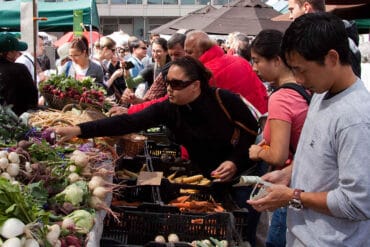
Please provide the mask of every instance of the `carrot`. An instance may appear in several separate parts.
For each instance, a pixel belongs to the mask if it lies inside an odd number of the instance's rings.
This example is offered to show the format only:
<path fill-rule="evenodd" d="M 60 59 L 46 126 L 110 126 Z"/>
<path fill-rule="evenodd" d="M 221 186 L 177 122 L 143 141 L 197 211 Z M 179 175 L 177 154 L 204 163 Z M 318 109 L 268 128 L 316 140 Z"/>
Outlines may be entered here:
<path fill-rule="evenodd" d="M 175 172 L 168 176 L 167 179 L 170 181 L 172 181 L 175 177 L 177 173 L 177 171 L 175 171 Z"/>
<path fill-rule="evenodd" d="M 200 218 L 196 218 L 198 219 L 192 219 L 191 222 L 193 224 L 203 224 L 204 223 L 204 219 Z"/>
<path fill-rule="evenodd" d="M 175 203 L 170 203 L 169 205 L 178 207 L 179 208 L 190 208 L 190 204 L 191 206 L 190 202 L 181 202 L 183 203 L 177 202 L 173 202 Z"/>
<path fill-rule="evenodd" d="M 201 180 L 203 177 L 203 175 L 196 175 L 188 177 L 182 179 L 182 183 L 191 183 Z"/>

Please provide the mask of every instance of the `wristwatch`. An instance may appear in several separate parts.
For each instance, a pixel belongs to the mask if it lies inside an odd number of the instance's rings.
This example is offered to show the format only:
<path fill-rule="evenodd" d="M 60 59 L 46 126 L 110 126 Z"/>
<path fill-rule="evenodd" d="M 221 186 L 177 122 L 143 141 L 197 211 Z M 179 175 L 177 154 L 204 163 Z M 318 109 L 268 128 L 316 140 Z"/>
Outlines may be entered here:
<path fill-rule="evenodd" d="M 296 189 L 295 188 L 293 192 L 293 196 L 292 198 L 289 202 L 289 207 L 296 210 L 299 210 L 303 208 L 303 205 L 301 201 L 301 192 L 304 192 L 304 190 Z"/>

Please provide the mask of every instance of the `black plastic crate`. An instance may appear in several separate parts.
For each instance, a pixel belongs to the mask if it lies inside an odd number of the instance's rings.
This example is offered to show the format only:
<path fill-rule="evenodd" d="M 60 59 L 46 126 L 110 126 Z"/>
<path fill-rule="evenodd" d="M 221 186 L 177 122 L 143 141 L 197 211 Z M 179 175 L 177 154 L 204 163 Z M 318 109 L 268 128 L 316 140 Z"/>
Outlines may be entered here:
<path fill-rule="evenodd" d="M 152 157 L 160 158 L 165 162 L 175 162 L 178 157 L 179 159 L 181 155 L 180 146 L 176 144 L 164 143 L 157 142 L 150 140 L 149 139 L 146 143 L 146 147 L 148 151 L 148 154 Z"/>
<path fill-rule="evenodd" d="M 140 133 L 148 138 L 148 140 L 154 141 L 158 143 L 165 144 L 170 144 L 171 142 L 168 137 L 168 132 L 167 128 L 163 125 L 162 125 L 147 129 Z"/>
<path fill-rule="evenodd" d="M 218 213 L 198 214 L 166 212 L 145 211 L 126 207 L 114 207 L 112 208 L 118 215 L 120 221 L 118 224 L 112 217 L 106 216 L 103 234 L 103 238 L 110 238 L 123 244 L 142 245 L 154 240 L 157 235 L 167 236 L 171 233 L 176 233 L 181 241 L 190 242 L 194 240 L 198 240 L 213 237 L 221 240 L 225 239 L 234 247 L 233 243 L 239 242 L 241 238 L 235 224 L 235 217 L 233 213 Z"/>
<path fill-rule="evenodd" d="M 120 187 L 119 192 L 114 194 L 114 199 L 116 200 L 125 201 L 130 203 L 135 202 L 158 202 L 157 191 L 159 190 L 158 186 L 136 186 L 137 180 L 135 179 L 130 179 L 126 180 L 116 176 L 113 180 L 115 184 L 120 184 L 125 186 Z M 123 169 L 126 169 L 130 171 L 135 173 L 139 173 L 143 166 L 143 165 L 148 163 L 147 157 L 143 156 L 135 156 L 134 158 L 122 157 L 116 161 L 115 167 L 116 173 Z M 145 171 L 149 171 L 149 166 L 146 166 Z"/>

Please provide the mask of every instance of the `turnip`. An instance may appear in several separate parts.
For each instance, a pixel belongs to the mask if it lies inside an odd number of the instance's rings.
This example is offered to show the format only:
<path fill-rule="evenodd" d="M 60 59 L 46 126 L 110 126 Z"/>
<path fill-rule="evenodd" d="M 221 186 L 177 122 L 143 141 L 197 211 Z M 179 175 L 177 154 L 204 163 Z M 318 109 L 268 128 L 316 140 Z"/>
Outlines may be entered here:
<path fill-rule="evenodd" d="M 77 181 L 81 179 L 81 178 L 77 173 L 73 172 L 74 173 L 69 174 L 68 179 L 71 183 L 77 182 Z"/>
<path fill-rule="evenodd" d="M 94 209 L 99 210 L 104 210 L 108 213 L 113 216 L 116 221 L 118 222 L 120 221 L 116 214 L 111 210 L 105 202 L 98 197 L 96 196 L 91 196 L 89 199 L 89 206 Z"/>
<path fill-rule="evenodd" d="M 1 225 L 0 230 L 0 235 L 3 237 L 8 239 L 11 238 L 18 236 L 24 233 L 25 224 L 23 222 L 16 218 L 9 218 Z"/>
<path fill-rule="evenodd" d="M 166 243 L 166 241 L 164 237 L 165 236 L 159 235 L 157 235 L 154 240 L 155 242 L 160 243 Z"/>
<path fill-rule="evenodd" d="M 10 152 L 8 155 L 7 159 L 8 157 L 8 159 L 11 163 L 15 163 L 19 164 L 20 163 L 20 159 L 18 153 L 14 152 Z"/>
<path fill-rule="evenodd" d="M 25 243 L 24 243 L 23 247 L 38 247 L 40 246 L 38 242 L 34 239 L 26 239 Z"/>
<path fill-rule="evenodd" d="M 94 189 L 92 194 L 97 197 L 103 200 L 110 191 L 111 193 L 111 190 L 105 187 L 99 186 Z"/>
<path fill-rule="evenodd" d="M 7 166 L 8 168 L 9 160 L 5 157 L 1 157 L 0 160 L 0 167 L 2 170 L 6 170 Z"/>
<path fill-rule="evenodd" d="M 3 157 L 7 158 L 8 156 L 8 152 L 5 150 L 1 150 L 0 153 L 0 158 L 4 158 Z"/>
<path fill-rule="evenodd" d="M 13 177 L 16 177 L 19 173 L 20 168 L 18 163 L 10 163 L 7 168 L 7 170 L 6 170 L 9 175 Z"/>
<path fill-rule="evenodd" d="M 107 183 L 106 182 L 102 177 L 98 176 L 93 176 L 90 181 L 89 180 L 88 186 L 91 192 L 92 191 L 97 187 L 102 186 L 103 186 Z"/>
<path fill-rule="evenodd" d="M 19 247 L 23 246 L 21 244 L 21 240 L 19 238 L 15 237 L 11 238 L 10 238 L 5 241 L 2 245 L 2 247 Z"/>
<path fill-rule="evenodd" d="M 56 245 L 61 232 L 61 230 L 58 224 L 55 224 L 51 226 L 47 226 L 49 231 L 46 236 L 47 241 L 53 246 L 55 246 Z"/>
<path fill-rule="evenodd" d="M 12 181 L 12 177 L 6 172 L 3 172 L 3 174 L 2 172 L 0 176 L 5 178 L 10 181 L 11 179 Z"/>
<path fill-rule="evenodd" d="M 179 242 L 179 238 L 177 234 L 173 233 L 172 233 L 168 235 L 168 242 L 172 243 Z"/>
<path fill-rule="evenodd" d="M 77 168 L 75 165 L 70 165 L 68 168 L 69 171 L 72 172 L 76 172 Z"/>
<path fill-rule="evenodd" d="M 31 173 L 33 170 L 31 166 L 31 163 L 27 161 L 26 163 L 25 161 L 25 168 L 26 172 Z"/>
<path fill-rule="evenodd" d="M 75 150 L 70 158 L 70 160 L 74 162 L 75 164 L 76 165 L 80 167 L 86 167 L 88 165 L 89 161 L 89 157 L 84 152 L 77 150 Z"/>

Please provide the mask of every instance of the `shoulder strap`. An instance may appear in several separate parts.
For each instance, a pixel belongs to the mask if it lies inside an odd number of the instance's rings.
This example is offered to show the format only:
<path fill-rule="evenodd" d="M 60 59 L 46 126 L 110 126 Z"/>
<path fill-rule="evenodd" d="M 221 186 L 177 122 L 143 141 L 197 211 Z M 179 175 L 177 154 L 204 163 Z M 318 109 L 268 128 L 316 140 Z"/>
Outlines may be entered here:
<path fill-rule="evenodd" d="M 216 97 L 219 104 L 221 108 L 224 112 L 225 114 L 231 122 L 232 122 L 243 129 L 250 134 L 256 136 L 258 135 L 258 133 L 252 130 L 246 126 L 242 123 L 238 121 L 234 121 L 231 116 L 230 114 L 224 105 L 220 96 L 219 92 L 220 88 L 217 88 L 215 91 Z"/>
<path fill-rule="evenodd" d="M 72 62 L 70 61 L 68 61 L 66 67 L 65 75 L 68 77 L 69 76 L 69 72 Z"/>
<path fill-rule="evenodd" d="M 273 91 L 275 92 L 282 88 L 285 88 L 294 90 L 300 94 L 306 101 L 309 106 L 312 97 L 313 96 L 309 94 L 304 87 L 296 83 L 285 83 Z"/>

